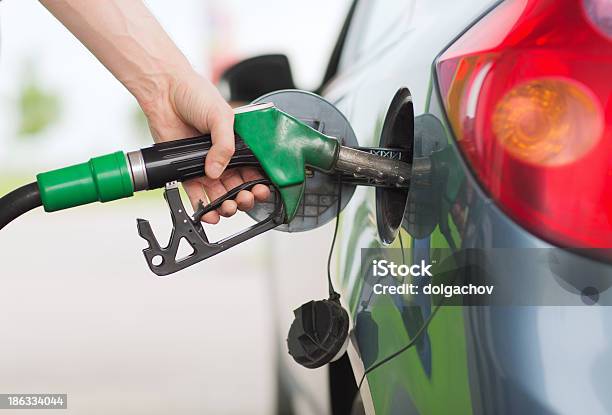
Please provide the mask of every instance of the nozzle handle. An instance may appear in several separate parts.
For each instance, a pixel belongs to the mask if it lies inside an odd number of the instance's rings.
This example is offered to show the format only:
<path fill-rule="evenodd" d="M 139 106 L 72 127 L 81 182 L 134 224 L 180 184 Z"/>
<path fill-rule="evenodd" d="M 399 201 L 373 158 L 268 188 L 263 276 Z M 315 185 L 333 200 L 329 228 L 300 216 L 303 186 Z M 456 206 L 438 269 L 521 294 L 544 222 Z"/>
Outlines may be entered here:
<path fill-rule="evenodd" d="M 202 136 L 159 143 L 140 150 L 144 169 L 144 179 L 146 183 L 138 185 L 136 190 L 154 189 L 164 187 L 166 183 L 174 181 L 183 181 L 197 177 L 204 176 L 204 169 L 205 159 L 212 146 L 212 139 L 210 135 L 202 135 Z M 236 136 L 235 143 L 236 150 L 227 168 L 246 166 L 259 166 L 259 162 L 252 152 L 240 138 Z M 141 167 L 136 167 L 137 154 L 129 153 L 128 155 L 133 173 Z"/>

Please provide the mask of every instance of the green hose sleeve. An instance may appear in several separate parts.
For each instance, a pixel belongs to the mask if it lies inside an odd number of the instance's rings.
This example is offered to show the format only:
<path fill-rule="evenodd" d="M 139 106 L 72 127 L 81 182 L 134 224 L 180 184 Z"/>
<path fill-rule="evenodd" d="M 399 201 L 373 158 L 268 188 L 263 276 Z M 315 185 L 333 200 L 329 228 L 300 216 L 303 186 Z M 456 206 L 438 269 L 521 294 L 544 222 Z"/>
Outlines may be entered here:
<path fill-rule="evenodd" d="M 93 158 L 87 162 L 43 173 L 37 175 L 37 181 L 40 191 L 41 198 L 45 211 L 51 212 L 99 201 L 105 202 L 133 196 L 134 190 L 126 156 L 122 151 Z"/>

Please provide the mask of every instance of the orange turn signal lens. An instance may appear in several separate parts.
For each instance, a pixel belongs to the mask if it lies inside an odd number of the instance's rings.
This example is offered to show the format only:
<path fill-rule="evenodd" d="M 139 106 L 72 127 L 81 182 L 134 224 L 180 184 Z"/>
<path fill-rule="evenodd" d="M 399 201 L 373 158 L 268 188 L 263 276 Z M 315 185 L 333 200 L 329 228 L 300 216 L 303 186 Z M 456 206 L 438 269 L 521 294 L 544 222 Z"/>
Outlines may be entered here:
<path fill-rule="evenodd" d="M 545 166 L 558 166 L 576 161 L 589 152 L 600 140 L 604 127 L 602 112 L 589 90 L 575 82 L 559 78 L 545 78 L 532 80 L 512 88 L 498 103 L 492 115 L 492 130 L 498 141 L 511 155 L 527 163 Z"/>

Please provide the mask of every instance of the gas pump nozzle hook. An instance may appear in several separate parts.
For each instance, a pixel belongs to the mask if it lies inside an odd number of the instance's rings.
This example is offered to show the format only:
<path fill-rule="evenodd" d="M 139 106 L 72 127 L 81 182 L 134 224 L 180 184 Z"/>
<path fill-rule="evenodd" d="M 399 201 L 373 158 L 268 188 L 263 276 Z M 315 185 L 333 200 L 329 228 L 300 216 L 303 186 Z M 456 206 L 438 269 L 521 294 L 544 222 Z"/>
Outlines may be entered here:
<path fill-rule="evenodd" d="M 267 218 L 236 234 L 216 242 L 210 242 L 201 223 L 202 216 L 208 212 L 218 208 L 226 200 L 233 199 L 241 190 L 248 190 L 258 184 L 272 184 L 268 179 L 260 179 L 245 183 L 233 189 L 224 195 L 205 206 L 201 203 L 192 218 L 188 215 L 181 200 L 177 182 L 168 183 L 165 188 L 164 196 L 169 208 L 173 225 L 171 235 L 167 246 L 161 247 L 153 232 L 149 222 L 143 219 L 137 219 L 138 234 L 147 241 L 149 245 L 143 252 L 148 265 L 152 272 L 159 276 L 165 276 L 183 269 L 226 250 L 255 236 L 274 228 L 283 222 L 285 216 L 283 206 L 277 198 L 275 198 L 275 209 Z M 192 253 L 183 258 L 178 258 L 181 240 L 185 240 L 192 249 Z"/>

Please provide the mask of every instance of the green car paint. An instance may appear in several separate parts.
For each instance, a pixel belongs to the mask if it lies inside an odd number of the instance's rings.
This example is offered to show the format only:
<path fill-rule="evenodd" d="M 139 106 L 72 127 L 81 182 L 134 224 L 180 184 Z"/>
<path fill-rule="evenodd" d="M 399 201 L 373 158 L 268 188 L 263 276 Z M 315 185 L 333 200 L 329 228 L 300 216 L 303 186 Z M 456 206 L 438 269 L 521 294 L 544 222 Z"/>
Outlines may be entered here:
<path fill-rule="evenodd" d="M 425 372 L 416 347 L 411 347 L 389 362 L 377 368 L 368 375 L 370 389 L 377 414 L 392 414 L 394 396 L 390 395 L 395 392 L 389 385 L 395 383 L 407 392 L 419 414 L 426 415 L 450 414 L 457 415 L 473 413 L 468 380 L 468 371 L 465 359 L 466 353 L 466 345 L 464 333 L 462 307 L 442 306 L 428 325 L 427 330 L 431 342 L 432 370 L 430 376 Z M 380 335 L 380 343 L 390 342 L 403 346 L 412 340 L 402 328 L 404 324 L 399 313 L 377 312 L 374 317 L 380 326 L 386 328 L 380 332 L 396 331 L 391 339 Z"/>
<path fill-rule="evenodd" d="M 405 392 L 420 414 L 471 414 L 472 410 L 467 370 L 463 316 L 461 307 L 443 305 L 436 309 L 426 329 L 431 346 L 432 365 L 430 374 L 426 373 L 415 344 L 391 360 L 381 365 L 368 374 L 368 382 L 377 414 L 389 414 L 393 412 L 398 386 Z M 371 315 L 378 328 L 376 335 L 377 339 L 378 358 L 366 368 L 371 367 L 401 349 L 414 340 L 409 334 L 406 323 L 390 295 L 379 295 L 371 305 Z M 438 277 L 448 266 L 441 268 L 434 270 L 434 283 L 442 282 Z M 410 296 L 406 295 L 403 299 L 408 305 L 411 301 Z M 399 248 L 398 240 L 389 248 Z"/>
<path fill-rule="evenodd" d="M 378 295 L 376 300 L 370 304 L 371 316 L 377 327 L 377 333 L 366 333 L 362 335 L 376 337 L 378 355 L 370 367 L 404 348 L 420 335 L 415 344 L 393 358 L 374 369 L 366 375 L 376 414 L 386 414 L 397 413 L 397 393 L 404 394 L 418 414 L 448 414 L 467 415 L 473 413 L 469 379 L 463 307 L 450 305 L 434 305 L 437 299 L 430 297 L 432 318 L 422 322 L 424 332 L 409 334 L 407 323 L 390 295 Z M 370 215 L 374 215 L 372 204 L 368 199 L 355 209 L 352 220 L 351 232 L 347 234 L 346 257 L 341 260 L 342 267 L 343 285 L 349 294 L 351 316 L 356 320 L 364 288 L 361 261 L 355 261 L 354 256 L 360 254 L 358 243 L 368 239 L 368 235 L 377 229 L 366 220 Z M 460 244 L 460 234 L 452 218 L 450 200 L 454 200 L 464 179 L 461 169 L 446 151 L 434 156 L 434 162 L 445 164 L 453 180 L 446 182 L 444 214 L 448 219 L 448 230 L 455 243 Z M 449 251 L 450 246 L 447 238 L 438 225 L 430 237 L 430 248 Z M 423 336 L 428 336 L 431 359 L 431 373 L 426 372 L 416 344 L 423 340 Z M 414 246 L 414 240 L 405 231 L 401 230 L 405 250 Z M 430 79 L 425 113 L 427 114 L 433 91 L 433 79 Z M 374 237 L 362 247 L 381 246 L 378 238 Z M 406 295 L 402 299 L 403 304 L 411 304 L 411 297 Z M 390 248 L 399 248 L 397 238 Z M 445 125 L 448 140 L 452 140 Z M 434 283 L 438 274 L 434 273 Z"/>

